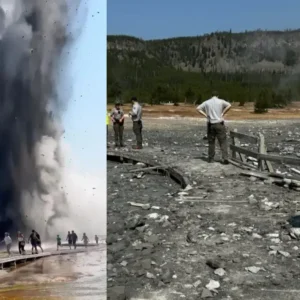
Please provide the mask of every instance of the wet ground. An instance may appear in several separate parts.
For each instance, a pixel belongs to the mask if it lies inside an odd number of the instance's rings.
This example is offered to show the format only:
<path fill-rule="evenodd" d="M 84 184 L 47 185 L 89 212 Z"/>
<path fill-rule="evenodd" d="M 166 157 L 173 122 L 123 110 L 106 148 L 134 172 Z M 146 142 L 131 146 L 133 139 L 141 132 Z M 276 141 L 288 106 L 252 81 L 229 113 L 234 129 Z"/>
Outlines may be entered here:
<path fill-rule="evenodd" d="M 5 274 L 3 270 L 0 277 L 0 299 L 14 299 L 18 300 L 25 299 L 35 299 L 40 300 L 45 299 L 96 300 L 106 299 L 106 251 L 104 245 L 101 245 L 99 249 L 89 249 L 84 253 L 56 256 L 37 260 L 36 262 L 30 263 Z"/>
<path fill-rule="evenodd" d="M 166 300 L 187 299 L 256 299 L 300 299 L 299 281 L 300 277 L 299 241 L 288 226 L 286 220 L 297 212 L 300 206 L 300 192 L 270 184 L 269 182 L 241 176 L 240 169 L 231 165 L 225 166 L 218 163 L 208 164 L 204 158 L 207 151 L 207 141 L 203 139 L 206 132 L 204 123 L 197 120 L 145 120 L 145 148 L 141 151 L 134 151 L 124 148 L 121 152 L 134 153 L 135 158 L 156 160 L 162 164 L 175 167 L 191 180 L 191 189 L 183 191 L 167 177 L 163 177 L 152 171 L 138 172 L 129 172 L 142 166 L 127 164 L 108 163 L 108 227 L 107 232 L 108 254 L 108 299 L 162 299 Z M 269 151 L 274 154 L 298 157 L 300 150 L 300 137 L 299 122 L 279 121 L 265 122 L 232 122 L 227 124 L 230 129 L 237 129 L 241 132 L 251 134 L 264 133 Z M 275 169 L 287 172 L 293 167 L 300 169 L 300 166 L 274 165 Z M 131 129 L 129 125 L 125 132 L 128 146 L 133 143 Z"/>

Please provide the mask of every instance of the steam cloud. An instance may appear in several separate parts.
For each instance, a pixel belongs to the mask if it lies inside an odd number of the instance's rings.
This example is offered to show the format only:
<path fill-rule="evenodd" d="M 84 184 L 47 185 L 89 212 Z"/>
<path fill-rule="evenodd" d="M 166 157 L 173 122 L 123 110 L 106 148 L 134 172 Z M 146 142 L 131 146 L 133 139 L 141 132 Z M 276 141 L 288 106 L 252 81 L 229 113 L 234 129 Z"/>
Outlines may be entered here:
<path fill-rule="evenodd" d="M 71 16 L 66 0 L 0 0 L 0 236 L 7 230 L 31 229 L 35 228 L 42 234 L 51 228 L 57 220 L 67 216 L 68 207 L 64 190 L 61 185 L 61 169 L 62 165 L 60 145 L 59 141 L 62 133 L 59 123 L 61 106 L 63 102 L 59 99 L 56 86 L 59 79 L 59 70 L 63 68 L 62 54 L 69 41 L 68 28 Z"/>

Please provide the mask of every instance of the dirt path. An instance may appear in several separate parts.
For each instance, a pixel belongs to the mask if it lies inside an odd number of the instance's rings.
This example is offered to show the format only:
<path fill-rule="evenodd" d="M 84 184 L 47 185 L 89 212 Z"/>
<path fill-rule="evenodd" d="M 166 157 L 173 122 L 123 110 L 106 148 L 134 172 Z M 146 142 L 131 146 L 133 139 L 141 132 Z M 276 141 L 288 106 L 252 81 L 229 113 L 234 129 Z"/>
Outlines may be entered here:
<path fill-rule="evenodd" d="M 300 299 L 300 293 L 297 288 L 300 275 L 299 244 L 297 240 L 292 239 L 283 225 L 290 215 L 294 214 L 300 201 L 300 193 L 240 176 L 237 168 L 233 166 L 224 166 L 218 163 L 208 164 L 202 158 L 202 153 L 207 151 L 206 142 L 200 139 L 204 134 L 203 130 L 189 124 L 181 124 L 181 126 L 163 129 L 153 126 L 147 133 L 148 147 L 134 155 L 148 158 L 180 169 L 192 182 L 192 189 L 179 196 L 180 188 L 172 186 L 173 193 L 158 197 L 144 197 L 141 192 L 133 199 L 128 199 L 128 193 L 135 194 L 125 181 L 132 180 L 137 186 L 146 186 L 147 173 L 144 178 L 136 179 L 129 178 L 116 182 L 116 186 L 122 185 L 122 196 L 108 195 L 108 280 L 109 294 L 117 293 L 117 286 L 127 286 L 127 293 L 134 293 L 137 299 L 202 299 L 211 297 L 215 299 L 287 299 Z M 282 141 L 291 129 L 296 137 L 297 128 L 292 124 L 285 125 L 283 135 L 278 136 L 278 124 L 260 127 L 255 123 L 246 129 L 263 130 L 270 139 L 273 146 L 283 147 Z M 129 206 L 127 200 L 159 207 L 146 209 Z M 216 285 L 215 291 L 210 291 L 206 286 L 212 279 Z M 131 227 L 125 225 L 133 219 L 140 220 Z M 242 131 L 246 131 L 245 127 L 234 124 Z M 118 299 L 125 299 L 120 291 Z M 120 214 L 125 222 L 120 222 Z M 111 172 L 108 168 L 109 182 Z M 164 179 L 158 179 L 160 184 Z"/>

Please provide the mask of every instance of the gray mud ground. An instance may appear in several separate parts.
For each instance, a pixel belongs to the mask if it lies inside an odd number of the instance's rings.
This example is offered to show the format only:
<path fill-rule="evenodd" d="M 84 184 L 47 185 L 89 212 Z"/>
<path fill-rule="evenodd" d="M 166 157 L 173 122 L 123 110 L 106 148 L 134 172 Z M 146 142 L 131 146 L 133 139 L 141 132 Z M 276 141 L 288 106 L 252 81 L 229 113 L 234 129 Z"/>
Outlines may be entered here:
<path fill-rule="evenodd" d="M 231 165 L 225 166 L 218 163 L 208 164 L 202 157 L 207 151 L 207 141 L 202 139 L 205 134 L 205 124 L 196 120 L 152 120 L 145 120 L 145 141 L 147 145 L 142 151 L 137 152 L 136 157 L 154 158 L 161 163 L 179 168 L 190 180 L 193 188 L 179 200 L 180 186 L 168 178 L 153 172 L 145 173 L 143 178 L 133 178 L 134 174 L 127 171 L 141 166 L 108 162 L 107 239 L 107 261 L 108 299 L 189 299 L 274 299 L 295 300 L 300 298 L 299 280 L 300 276 L 299 241 L 291 237 L 285 223 L 289 216 L 295 214 L 300 202 L 300 192 L 239 175 L 241 170 Z M 232 122 L 227 124 L 230 129 L 237 128 L 239 132 L 256 134 L 260 132 L 264 133 L 268 148 L 275 154 L 295 156 L 300 152 L 300 122 Z M 211 292 L 205 287 L 212 279 L 220 284 Z M 126 140 L 134 138 L 129 123 L 125 133 Z M 128 202 L 151 204 L 144 208 L 131 206 Z M 275 166 L 284 171 L 289 171 L 289 166 Z M 111 130 L 109 140 L 113 140 Z M 128 149 L 121 150 L 134 152 Z"/>

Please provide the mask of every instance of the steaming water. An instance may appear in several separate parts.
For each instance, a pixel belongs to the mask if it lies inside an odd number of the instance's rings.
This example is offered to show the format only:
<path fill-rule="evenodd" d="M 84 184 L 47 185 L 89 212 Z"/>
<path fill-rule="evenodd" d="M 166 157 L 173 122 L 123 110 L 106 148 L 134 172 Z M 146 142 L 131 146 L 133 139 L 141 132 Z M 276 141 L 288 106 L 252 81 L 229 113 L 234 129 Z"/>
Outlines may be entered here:
<path fill-rule="evenodd" d="M 62 96 L 60 92 L 66 90 L 62 85 L 58 91 L 58 84 L 67 83 L 65 71 L 70 43 L 76 38 L 70 32 L 75 11 L 79 0 L 72 0 L 72 6 L 68 0 L 0 0 L 0 80 L 2 84 L 0 88 L 0 231 L 1 237 L 5 231 L 27 230 L 34 228 L 46 239 L 47 235 L 53 236 L 55 231 L 49 232 L 52 227 L 60 228 L 64 218 L 68 218 L 69 209 L 66 192 L 64 188 L 63 167 L 63 160 L 61 156 L 61 139 L 63 131 L 60 127 L 62 109 L 66 107 L 68 100 L 66 93 Z"/>
<path fill-rule="evenodd" d="M 9 291 L 0 290 L 1 299 L 8 299 L 23 300 L 30 296 L 34 299 L 46 299 L 95 300 L 102 300 L 106 299 L 106 251 L 103 245 L 100 251 L 91 250 L 85 253 L 73 254 L 61 256 L 56 256 L 39 260 L 35 262 L 11 272 L 5 276 L 0 277 L 0 286 L 4 287 L 9 285 L 13 289 Z"/>

